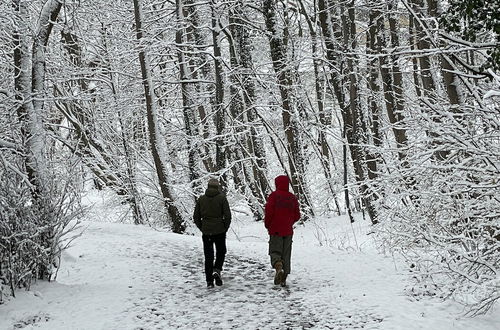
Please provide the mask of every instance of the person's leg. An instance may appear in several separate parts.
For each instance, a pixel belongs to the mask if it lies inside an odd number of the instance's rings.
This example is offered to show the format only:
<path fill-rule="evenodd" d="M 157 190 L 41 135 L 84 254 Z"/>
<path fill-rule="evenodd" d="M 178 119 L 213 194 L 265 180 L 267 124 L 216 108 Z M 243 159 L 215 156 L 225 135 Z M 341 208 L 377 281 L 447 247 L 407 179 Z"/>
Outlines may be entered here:
<path fill-rule="evenodd" d="M 272 267 L 275 268 L 276 263 L 281 261 L 282 263 L 283 255 L 283 238 L 279 236 L 275 235 L 270 235 L 269 244 L 269 253 L 271 264 Z"/>
<path fill-rule="evenodd" d="M 221 272 L 223 267 L 226 251 L 226 240 L 225 233 L 222 234 L 214 235 L 214 241 L 216 248 L 216 258 L 213 271 L 213 278 L 215 281 L 215 285 L 219 286 L 223 285 L 222 277 L 221 276 Z"/>
<path fill-rule="evenodd" d="M 226 245 L 226 235 L 227 234 L 223 233 L 222 234 L 214 235 L 213 237 L 216 249 L 216 257 L 214 266 L 214 270 L 222 271 L 226 253 L 227 252 Z"/>
<path fill-rule="evenodd" d="M 271 258 L 271 264 L 276 271 L 274 279 L 274 284 L 277 285 L 281 284 L 284 275 L 283 266 L 283 237 L 272 235 L 271 234 L 269 242 L 269 254 Z"/>
<path fill-rule="evenodd" d="M 289 236 L 283 237 L 283 253 L 282 257 L 283 259 L 283 267 L 285 274 L 289 274 L 291 270 L 291 256 L 292 246 L 293 236 L 291 235 Z"/>
<path fill-rule="evenodd" d="M 211 236 L 207 235 L 202 235 L 204 251 L 205 261 L 205 272 L 207 284 L 212 283 L 213 283 L 213 268 L 214 256 L 213 241 Z"/>
<path fill-rule="evenodd" d="M 286 284 L 287 277 L 291 270 L 291 258 L 292 240 L 292 236 L 285 236 L 287 237 L 283 237 L 283 274 L 281 277 L 280 282 L 279 284 L 285 288 Z"/>

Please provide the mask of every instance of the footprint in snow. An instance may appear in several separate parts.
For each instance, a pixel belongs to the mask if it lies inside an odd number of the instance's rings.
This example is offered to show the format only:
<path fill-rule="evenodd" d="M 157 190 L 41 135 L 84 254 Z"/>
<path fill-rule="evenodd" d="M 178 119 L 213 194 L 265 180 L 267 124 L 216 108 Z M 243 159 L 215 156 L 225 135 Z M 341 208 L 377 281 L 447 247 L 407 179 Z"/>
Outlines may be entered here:
<path fill-rule="evenodd" d="M 162 244 L 157 247 L 150 247 L 143 252 L 157 260 L 144 273 L 144 287 L 140 293 L 132 293 L 130 306 L 126 313 L 133 316 L 138 329 L 195 328 L 201 325 L 205 328 L 216 329 L 220 328 L 245 329 L 280 329 L 284 328 L 303 329 L 316 328 L 329 329 L 364 328 L 376 328 L 383 318 L 372 311 L 360 310 L 344 310 L 340 307 L 333 308 L 325 302 L 314 301 L 312 306 L 308 294 L 308 279 L 290 278 L 288 287 L 283 288 L 272 284 L 273 273 L 268 264 L 263 261 L 228 253 L 223 274 L 224 286 L 206 289 L 203 270 L 203 254 L 201 249 L 172 244 Z"/>

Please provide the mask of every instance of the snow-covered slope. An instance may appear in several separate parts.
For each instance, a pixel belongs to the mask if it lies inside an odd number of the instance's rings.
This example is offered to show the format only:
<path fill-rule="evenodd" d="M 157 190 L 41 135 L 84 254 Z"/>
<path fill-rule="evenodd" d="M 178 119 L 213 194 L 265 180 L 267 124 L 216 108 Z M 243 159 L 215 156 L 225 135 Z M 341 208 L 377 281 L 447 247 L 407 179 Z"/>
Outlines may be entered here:
<path fill-rule="evenodd" d="M 123 224 L 84 222 L 85 232 L 64 255 L 56 283 L 38 283 L 30 292 L 18 291 L 18 298 L 0 306 L 0 329 L 176 329 L 301 329 L 306 328 L 329 329 L 472 329 L 491 330 L 500 328 L 500 312 L 471 319 L 460 317 L 461 310 L 455 303 L 426 299 L 415 301 L 403 293 L 409 277 L 404 267 L 393 259 L 379 255 L 372 246 L 371 236 L 366 234 L 368 227 L 361 221 L 351 227 L 344 218 L 318 219 L 296 229 L 292 257 L 292 271 L 287 289 L 272 285 L 272 273 L 267 254 L 267 235 L 261 223 L 234 222 L 228 238 L 228 253 L 223 274 L 224 286 L 211 289 L 205 287 L 203 271 L 203 256 L 200 236 L 183 236 L 154 230 L 148 227 Z"/>

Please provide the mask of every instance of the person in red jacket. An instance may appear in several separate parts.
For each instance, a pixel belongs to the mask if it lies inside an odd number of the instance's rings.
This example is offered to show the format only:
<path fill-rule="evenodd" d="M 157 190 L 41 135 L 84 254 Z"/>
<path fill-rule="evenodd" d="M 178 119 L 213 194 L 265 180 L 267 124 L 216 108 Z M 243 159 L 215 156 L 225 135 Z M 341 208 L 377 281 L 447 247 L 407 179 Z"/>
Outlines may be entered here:
<path fill-rule="evenodd" d="M 295 195 L 289 191 L 289 177 L 282 175 L 275 178 L 275 182 L 276 190 L 271 193 L 267 199 L 265 207 L 265 226 L 270 236 L 269 245 L 269 253 L 272 267 L 276 270 L 274 281 L 276 285 L 286 286 L 286 279 L 291 269 L 290 265 L 293 233 L 293 224 L 300 219 L 300 214 L 299 205 Z"/>

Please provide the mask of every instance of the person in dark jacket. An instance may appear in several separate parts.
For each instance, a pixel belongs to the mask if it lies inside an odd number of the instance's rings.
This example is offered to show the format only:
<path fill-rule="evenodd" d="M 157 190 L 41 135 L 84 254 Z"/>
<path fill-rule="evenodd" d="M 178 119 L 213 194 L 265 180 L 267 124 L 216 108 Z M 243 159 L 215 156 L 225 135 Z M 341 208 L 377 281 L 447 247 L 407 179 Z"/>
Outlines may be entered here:
<path fill-rule="evenodd" d="M 275 178 L 275 182 L 276 190 L 269 195 L 265 207 L 265 226 L 270 236 L 269 243 L 269 253 L 272 266 L 276 272 L 274 279 L 274 284 L 284 286 L 286 286 L 286 279 L 291 269 L 291 255 L 293 231 L 293 225 L 300 217 L 299 203 L 295 195 L 289 191 L 289 178 L 283 175 Z"/>
<path fill-rule="evenodd" d="M 216 285 L 220 286 L 223 284 L 221 276 L 226 252 L 226 233 L 230 227 L 231 219 L 231 213 L 228 201 L 224 193 L 222 193 L 219 183 L 216 179 L 210 179 L 205 194 L 199 197 L 196 203 L 193 217 L 195 225 L 201 230 L 204 250 L 205 262 L 205 271 L 207 287 L 214 287 L 214 279 Z M 214 261 L 214 244 L 216 251 L 215 264 Z"/>

